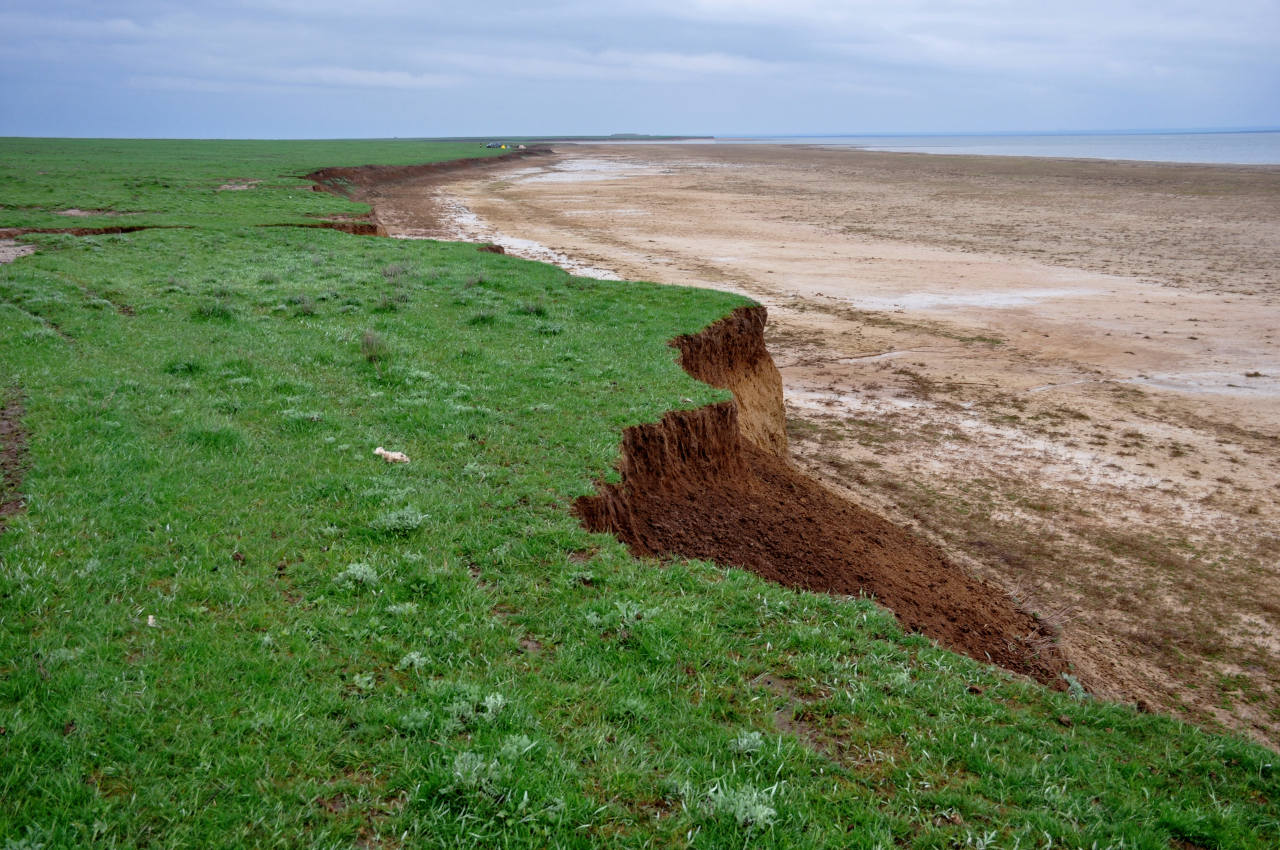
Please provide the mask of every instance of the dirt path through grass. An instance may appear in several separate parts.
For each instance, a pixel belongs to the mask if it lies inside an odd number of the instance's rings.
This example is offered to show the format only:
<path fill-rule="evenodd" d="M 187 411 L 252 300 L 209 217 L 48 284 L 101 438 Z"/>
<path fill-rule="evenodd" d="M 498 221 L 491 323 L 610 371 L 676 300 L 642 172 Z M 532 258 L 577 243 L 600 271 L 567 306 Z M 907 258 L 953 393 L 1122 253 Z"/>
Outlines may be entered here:
<path fill-rule="evenodd" d="M 1083 677 L 1104 694 L 1249 732 L 1275 745 L 1280 735 L 1280 483 L 1280 350 L 1277 346 L 1280 169 L 916 156 L 740 146 L 584 147 L 550 160 L 431 190 L 431 209 L 453 211 L 444 228 L 456 236 L 499 237 L 632 279 L 699 285 L 746 293 L 771 308 L 770 348 L 783 372 L 795 461 L 861 503 L 927 535 L 984 578 L 997 580 L 1063 629 L 1065 646 Z"/>

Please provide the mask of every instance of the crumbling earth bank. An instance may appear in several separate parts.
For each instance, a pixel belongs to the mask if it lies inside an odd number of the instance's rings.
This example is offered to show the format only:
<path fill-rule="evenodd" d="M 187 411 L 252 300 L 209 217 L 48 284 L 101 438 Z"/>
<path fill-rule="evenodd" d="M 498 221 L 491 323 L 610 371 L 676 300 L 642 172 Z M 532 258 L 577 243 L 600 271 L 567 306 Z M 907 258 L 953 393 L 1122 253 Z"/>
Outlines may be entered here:
<path fill-rule="evenodd" d="M 669 412 L 659 423 L 637 425 L 624 431 L 619 466 L 621 484 L 601 484 L 596 496 L 579 498 L 573 509 L 589 529 L 616 534 L 638 556 L 671 555 L 700 558 L 749 569 L 768 579 L 804 590 L 849 595 L 867 594 L 894 611 L 905 630 L 921 632 L 947 647 L 1061 688 L 1067 665 L 1048 627 L 1017 607 L 1002 590 L 971 577 L 934 548 L 886 520 L 847 501 L 791 467 L 787 461 L 780 377 L 764 345 L 765 307 L 742 308 L 698 334 L 675 339 L 683 367 L 696 378 L 733 391 L 735 400 L 698 409 Z"/>
<path fill-rule="evenodd" d="M 435 206 L 425 200 L 431 197 L 430 188 L 437 183 L 456 178 L 461 173 L 486 171 L 498 165 L 525 158 L 550 154 L 549 149 L 532 148 L 492 157 L 469 158 L 403 166 L 371 165 L 348 167 L 329 167 L 307 174 L 304 178 L 315 182 L 315 191 L 328 191 L 372 206 L 367 225 L 371 230 L 362 230 L 359 235 L 390 236 L 397 231 L 382 218 L 390 214 L 389 208 L 402 206 L 406 198 L 429 207 Z M 426 212 L 429 219 L 439 218 L 433 209 Z M 395 199 L 400 203 L 388 204 L 388 199 Z"/>

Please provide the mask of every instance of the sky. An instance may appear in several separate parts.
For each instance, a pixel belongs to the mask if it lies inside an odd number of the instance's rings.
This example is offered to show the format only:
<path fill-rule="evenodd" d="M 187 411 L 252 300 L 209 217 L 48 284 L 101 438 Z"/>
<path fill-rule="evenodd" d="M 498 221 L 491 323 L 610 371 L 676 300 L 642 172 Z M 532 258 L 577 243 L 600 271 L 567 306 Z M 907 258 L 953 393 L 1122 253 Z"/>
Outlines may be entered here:
<path fill-rule="evenodd" d="M 155 0 L 0 0 L 0 135 L 204 138 L 357 138 L 638 133 L 758 135 L 1243 128 L 1280 127 L 1280 0 L 712 0 L 416 2 L 409 0 L 190 0 L 180 3 Z"/>

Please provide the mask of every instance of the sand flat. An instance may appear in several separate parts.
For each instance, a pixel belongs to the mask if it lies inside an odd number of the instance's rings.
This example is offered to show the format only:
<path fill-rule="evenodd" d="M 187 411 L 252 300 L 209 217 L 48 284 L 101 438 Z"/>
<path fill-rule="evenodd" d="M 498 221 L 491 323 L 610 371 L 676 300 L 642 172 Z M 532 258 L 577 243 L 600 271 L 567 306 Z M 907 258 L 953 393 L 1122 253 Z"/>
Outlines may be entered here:
<path fill-rule="evenodd" d="M 1101 694 L 1240 729 L 1275 745 L 1280 739 L 1280 209 L 1280 168 L 875 153 L 774 146 L 668 145 L 571 147 L 537 165 L 433 188 L 452 209 L 465 211 L 449 235 L 524 242 L 571 265 L 635 279 L 713 287 L 747 294 L 771 308 L 769 346 L 784 373 L 794 461 L 852 498 L 927 536 L 982 577 L 998 580 L 1062 628 L 1062 641 L 1082 679 Z"/>

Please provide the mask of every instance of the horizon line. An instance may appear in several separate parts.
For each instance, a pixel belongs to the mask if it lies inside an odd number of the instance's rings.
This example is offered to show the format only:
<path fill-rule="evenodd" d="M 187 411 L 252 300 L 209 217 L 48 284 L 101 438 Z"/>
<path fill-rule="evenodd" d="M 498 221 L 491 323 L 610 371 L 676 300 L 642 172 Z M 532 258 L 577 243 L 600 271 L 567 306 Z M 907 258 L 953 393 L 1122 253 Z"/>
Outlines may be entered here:
<path fill-rule="evenodd" d="M 490 139 L 517 139 L 541 141 L 624 138 L 635 139 L 766 139 L 777 138 L 800 139 L 826 138 L 957 137 L 1008 136 L 1133 135 L 1247 134 L 1280 132 L 1280 125 L 1259 125 L 1242 127 L 1213 127 L 1088 129 L 952 131 L 937 130 L 923 131 L 898 131 L 767 133 L 639 133 L 633 132 L 538 134 L 517 133 L 505 134 L 480 134 L 445 136 L 308 136 L 288 137 L 244 136 L 126 136 L 101 135 L 65 136 L 11 134 L 0 133 L 0 138 L 21 139 L 132 140 L 165 141 L 476 141 Z"/>

